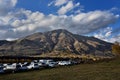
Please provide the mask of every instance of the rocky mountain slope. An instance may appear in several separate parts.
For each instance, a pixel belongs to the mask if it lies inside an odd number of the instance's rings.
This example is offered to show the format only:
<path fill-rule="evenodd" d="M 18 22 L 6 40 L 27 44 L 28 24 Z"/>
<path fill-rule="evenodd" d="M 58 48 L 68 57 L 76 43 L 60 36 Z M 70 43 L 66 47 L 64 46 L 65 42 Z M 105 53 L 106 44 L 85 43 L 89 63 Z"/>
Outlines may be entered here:
<path fill-rule="evenodd" d="M 73 34 L 67 31 L 68 30 L 59 29 L 57 30 L 55 30 L 42 33 L 36 33 L 14 41 L 9 41 L 1 40 L 0 43 L 0 55 L 32 55 L 49 54 L 64 53 L 80 54 L 88 54 L 102 56 L 107 56 L 111 55 L 111 46 L 112 44 L 98 39 L 93 37 L 89 37 Z"/>

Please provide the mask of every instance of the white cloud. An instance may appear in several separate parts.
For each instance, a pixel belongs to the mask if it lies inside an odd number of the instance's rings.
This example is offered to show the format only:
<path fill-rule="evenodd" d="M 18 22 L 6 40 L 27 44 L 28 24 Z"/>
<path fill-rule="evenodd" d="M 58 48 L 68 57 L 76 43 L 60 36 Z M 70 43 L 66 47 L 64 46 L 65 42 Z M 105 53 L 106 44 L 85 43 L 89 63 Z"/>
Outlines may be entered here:
<path fill-rule="evenodd" d="M 55 1 L 51 1 L 53 2 L 48 3 L 48 7 L 49 6 L 53 5 Z"/>
<path fill-rule="evenodd" d="M 7 15 L 5 17 L 1 17 L 2 24 L 3 23 L 5 24 L 1 25 L 0 29 L 3 31 L 0 31 L 1 36 L 0 38 L 3 39 L 7 39 L 7 38 L 11 39 L 16 38 L 14 39 L 21 37 L 37 32 L 42 32 L 50 30 L 59 29 L 66 29 L 74 33 L 82 34 L 86 34 L 94 31 L 109 25 L 109 24 L 114 23 L 117 19 L 118 18 L 117 15 L 115 15 L 107 11 L 93 11 L 86 13 L 81 13 L 74 15 L 68 15 L 70 16 L 64 15 L 52 15 L 54 14 L 44 15 L 43 13 L 39 12 L 33 12 L 29 10 L 20 9 L 22 10 L 20 10 L 15 12 L 11 12 Z M 104 35 L 108 36 L 112 33 L 110 32 L 105 31 L 108 32 Z"/>
<path fill-rule="evenodd" d="M 60 6 L 68 2 L 70 0 L 56 0 L 55 2 L 55 6 Z"/>
<path fill-rule="evenodd" d="M 81 10 L 77 10 L 73 13 L 77 14 L 81 13 Z"/>
<path fill-rule="evenodd" d="M 55 5 L 53 6 L 60 6 L 65 4 L 70 0 L 56 0 L 51 2 L 47 5 L 50 6 L 53 4 Z"/>
<path fill-rule="evenodd" d="M 112 28 L 110 27 L 106 27 L 108 28 L 104 28 L 102 29 L 98 32 L 94 34 L 94 37 L 98 38 L 105 41 L 108 41 L 109 38 L 112 34 Z"/>
<path fill-rule="evenodd" d="M 0 17 L 0 39 L 4 39 L 11 40 L 26 36 L 32 34 L 36 32 L 42 32 L 50 30 L 59 29 L 65 29 L 74 33 L 83 34 L 87 34 L 93 32 L 97 30 L 105 27 L 109 25 L 110 24 L 114 23 L 119 17 L 119 15 L 116 15 L 112 13 L 109 11 L 99 11 L 99 10 L 87 12 L 88 13 L 82 12 L 78 13 L 74 15 L 65 15 L 66 13 L 71 10 L 80 5 L 80 3 L 78 3 L 74 4 L 73 1 L 68 1 L 68 2 L 64 4 L 66 5 L 61 7 L 62 10 L 61 10 L 60 14 L 65 14 L 63 15 L 52 15 L 54 14 L 45 15 L 44 13 L 40 12 L 33 12 L 29 10 L 21 9 L 19 9 L 12 11 L 13 10 L 6 12 L 7 14 L 3 16 L 2 14 Z M 111 35 L 111 31 L 109 28 L 108 30 L 106 29 L 108 31 L 104 31 L 108 33 L 104 34 L 107 38 L 108 37 Z M 11 9 L 15 7 L 16 2 L 11 2 L 12 6 L 11 5 Z M 10 0 L 13 1 L 17 1 L 15 0 Z M 62 8 L 62 7 L 64 8 L 63 10 Z M 8 9 L 10 9 L 9 7 Z"/>
<path fill-rule="evenodd" d="M 72 1 L 69 1 L 66 5 L 61 7 L 58 11 L 58 14 L 61 15 L 66 14 L 66 13 L 74 8 L 74 5 Z"/>
<path fill-rule="evenodd" d="M 13 41 L 18 39 L 19 38 L 14 39 L 16 38 L 8 38 L 5 40 L 9 41 Z"/>
<path fill-rule="evenodd" d="M 109 27 L 104 31 L 106 32 L 105 37 L 110 37 L 112 34 L 112 29 L 113 28 Z"/>
<path fill-rule="evenodd" d="M 75 7 L 81 6 L 80 5 L 79 1 L 78 3 L 75 4 Z"/>
<path fill-rule="evenodd" d="M 118 34 L 118 35 L 113 37 L 108 40 L 108 41 L 113 43 L 117 41 L 118 42 L 120 42 L 120 34 Z"/>
<path fill-rule="evenodd" d="M 58 11 L 56 12 L 60 15 L 63 15 L 72 10 L 73 10 L 78 7 L 81 9 L 79 10 L 84 10 L 82 8 L 83 6 L 80 7 L 80 3 L 78 2 L 79 3 L 74 3 L 74 0 L 56 0 L 51 2 L 47 5 L 49 6 L 53 5 L 59 7 Z"/>
<path fill-rule="evenodd" d="M 81 34 L 82 32 L 83 34 L 88 32 L 88 33 L 92 31 L 94 31 L 102 27 L 105 27 L 112 23 L 114 23 L 118 17 L 115 15 L 107 11 L 90 11 L 92 12 L 85 13 L 81 13 L 77 15 L 76 14 L 73 18 L 74 24 L 74 26 L 79 25 L 80 26 L 75 28 L 75 26 L 74 29 L 78 30 L 83 29 L 81 31 L 77 31 Z"/>
<path fill-rule="evenodd" d="M 16 5 L 17 1 L 18 0 L 0 0 L 0 15 L 3 15 L 7 14 L 8 10 L 9 11 Z"/>
<path fill-rule="evenodd" d="M 98 32 L 94 34 L 94 37 L 98 38 L 105 41 L 113 43 L 117 41 L 118 42 L 120 42 L 120 34 L 114 34 L 113 36 L 113 31 L 114 31 L 111 27 L 107 27 L 107 28 L 102 29 Z"/>

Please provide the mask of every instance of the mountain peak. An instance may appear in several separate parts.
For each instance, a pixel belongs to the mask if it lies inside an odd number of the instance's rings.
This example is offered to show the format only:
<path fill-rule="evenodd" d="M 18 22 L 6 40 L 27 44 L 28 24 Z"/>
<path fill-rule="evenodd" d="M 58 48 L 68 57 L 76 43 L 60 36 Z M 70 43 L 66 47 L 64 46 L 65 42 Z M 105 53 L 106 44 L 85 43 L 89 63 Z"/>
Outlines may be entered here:
<path fill-rule="evenodd" d="M 44 34 L 55 33 L 59 33 L 57 34 L 64 33 L 68 33 L 72 34 L 72 33 L 65 29 L 57 29 L 55 30 L 44 32 Z"/>
<path fill-rule="evenodd" d="M 40 55 L 44 53 L 58 54 L 59 53 L 78 54 L 76 55 L 87 54 L 103 56 L 110 55 L 111 53 L 111 44 L 95 38 L 83 36 L 78 35 L 74 34 L 73 34 L 70 32 L 64 29 L 58 29 L 56 30 L 50 31 L 42 33 L 36 33 L 28 36 L 20 39 L 14 42 L 9 44 L 9 42 L 5 42 L 0 45 L 0 55 L 4 53 L 6 55 L 8 55 L 8 53 L 12 55 L 13 55 L 13 53 L 17 55 L 17 54 L 26 55 Z"/>

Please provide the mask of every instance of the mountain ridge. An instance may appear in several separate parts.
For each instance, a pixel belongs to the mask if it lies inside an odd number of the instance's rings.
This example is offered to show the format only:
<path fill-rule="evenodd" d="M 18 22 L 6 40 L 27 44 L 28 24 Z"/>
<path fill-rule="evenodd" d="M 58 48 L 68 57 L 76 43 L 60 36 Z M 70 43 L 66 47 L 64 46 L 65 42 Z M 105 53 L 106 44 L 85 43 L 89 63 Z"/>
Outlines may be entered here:
<path fill-rule="evenodd" d="M 46 31 L 48 32 L 40 33 L 42 32 L 35 33 L 19 39 L 14 41 L 9 41 L 1 40 L 0 43 L 0 55 L 33 55 L 50 54 L 68 53 L 80 55 L 84 54 L 87 55 L 102 56 L 111 56 L 112 54 L 111 50 L 111 46 L 112 44 L 101 40 L 93 37 L 89 37 L 75 34 L 73 34 L 70 32 L 66 30 L 62 29 L 57 29 L 59 30 Z"/>

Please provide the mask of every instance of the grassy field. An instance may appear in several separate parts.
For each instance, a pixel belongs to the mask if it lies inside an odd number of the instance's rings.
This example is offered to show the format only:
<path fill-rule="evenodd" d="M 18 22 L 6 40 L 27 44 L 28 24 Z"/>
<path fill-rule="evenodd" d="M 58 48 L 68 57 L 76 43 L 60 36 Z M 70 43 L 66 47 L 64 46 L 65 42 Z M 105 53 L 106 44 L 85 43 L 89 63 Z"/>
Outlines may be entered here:
<path fill-rule="evenodd" d="M 5 74 L 0 75 L 0 80 L 120 80 L 120 59 L 115 59 L 117 60 L 113 60 L 108 62 L 104 62 L 89 64 L 82 64 L 71 66 L 65 66 L 49 69 L 45 69 L 34 71 L 25 72 L 10 74 Z"/>

